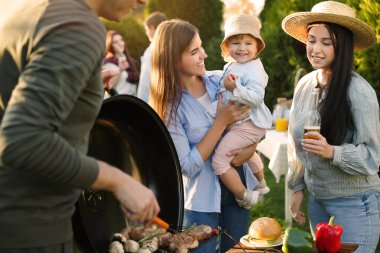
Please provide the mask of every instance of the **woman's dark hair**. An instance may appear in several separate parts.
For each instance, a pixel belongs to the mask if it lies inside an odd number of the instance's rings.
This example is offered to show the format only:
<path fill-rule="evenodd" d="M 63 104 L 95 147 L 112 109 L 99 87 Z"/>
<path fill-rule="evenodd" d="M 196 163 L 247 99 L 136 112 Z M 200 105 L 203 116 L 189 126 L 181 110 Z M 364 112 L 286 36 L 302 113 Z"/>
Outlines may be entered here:
<path fill-rule="evenodd" d="M 353 59 L 354 46 L 353 41 L 353 35 L 351 31 L 339 25 L 331 23 L 325 23 L 332 39 L 335 53 L 335 58 L 332 64 L 332 78 L 328 90 L 327 95 L 320 109 L 321 119 L 321 133 L 326 139 L 329 144 L 334 145 L 338 145 L 342 144 L 350 130 L 354 129 L 354 125 L 350 101 L 349 102 L 348 92 L 352 77 Z"/>

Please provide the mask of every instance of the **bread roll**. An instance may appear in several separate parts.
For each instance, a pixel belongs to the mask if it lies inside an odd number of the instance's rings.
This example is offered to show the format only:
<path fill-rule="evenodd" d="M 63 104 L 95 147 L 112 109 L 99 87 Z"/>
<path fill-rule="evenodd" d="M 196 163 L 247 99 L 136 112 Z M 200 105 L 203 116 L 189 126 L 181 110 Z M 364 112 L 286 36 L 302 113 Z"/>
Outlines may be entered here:
<path fill-rule="evenodd" d="M 280 224 L 274 219 L 266 217 L 262 217 L 257 219 L 250 225 L 249 232 L 249 236 L 250 236 L 256 239 L 263 240 L 273 240 L 279 237 L 282 233 L 282 229 Z"/>

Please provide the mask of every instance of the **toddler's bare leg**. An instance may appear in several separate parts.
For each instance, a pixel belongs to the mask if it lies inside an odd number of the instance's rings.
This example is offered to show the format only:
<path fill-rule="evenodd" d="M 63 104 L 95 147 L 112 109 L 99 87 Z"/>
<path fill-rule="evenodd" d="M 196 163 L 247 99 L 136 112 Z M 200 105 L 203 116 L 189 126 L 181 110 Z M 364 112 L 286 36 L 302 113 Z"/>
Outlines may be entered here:
<path fill-rule="evenodd" d="M 235 197 L 241 200 L 243 199 L 244 195 L 244 193 L 246 189 L 241 180 L 239 175 L 235 169 L 231 167 L 230 169 L 229 169 L 223 174 L 219 176 L 224 185 L 226 186 L 228 190 L 229 190 L 233 193 Z"/>
<path fill-rule="evenodd" d="M 264 178 L 264 174 L 263 170 L 261 170 L 255 173 L 254 174 L 254 175 L 259 182 L 263 180 Z"/>

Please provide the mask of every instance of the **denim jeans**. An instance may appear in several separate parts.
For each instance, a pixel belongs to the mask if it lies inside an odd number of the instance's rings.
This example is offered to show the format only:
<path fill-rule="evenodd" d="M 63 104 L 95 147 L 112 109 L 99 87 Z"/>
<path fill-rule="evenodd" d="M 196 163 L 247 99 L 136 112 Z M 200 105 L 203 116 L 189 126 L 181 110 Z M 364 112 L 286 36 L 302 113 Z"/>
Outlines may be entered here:
<path fill-rule="evenodd" d="M 250 216 L 250 210 L 245 209 L 239 206 L 236 201 L 234 195 L 221 183 L 221 210 L 220 225 L 222 230 L 226 230 L 228 234 L 229 234 L 239 242 L 240 238 L 248 233 L 249 220 Z M 223 233 L 221 237 L 220 250 L 221 253 L 225 253 L 229 249 L 233 247 L 237 243 L 225 235 Z M 239 174 L 244 185 L 245 185 L 245 179 L 242 167 L 240 167 L 236 170 Z"/>
<path fill-rule="evenodd" d="M 379 240 L 380 232 L 380 192 L 376 190 L 369 190 L 369 191 L 359 194 L 353 196 L 322 200 L 320 199 L 316 199 L 312 194 L 308 193 L 308 212 L 311 229 L 314 239 L 315 237 L 315 225 L 321 222 L 327 222 L 331 216 L 335 216 L 335 224 L 343 226 L 343 233 L 341 237 L 342 242 L 359 244 L 359 248 L 354 253 L 371 253 L 375 252 L 377 244 Z"/>
<path fill-rule="evenodd" d="M 215 212 L 216 213 L 210 213 L 193 211 L 185 209 L 184 214 L 184 219 L 183 224 L 184 228 L 192 226 L 193 224 L 198 225 L 208 225 L 212 227 L 213 228 L 218 228 L 219 224 L 219 219 L 220 214 Z M 219 250 L 219 239 L 217 236 L 213 236 L 211 239 L 204 241 L 199 242 L 199 247 L 198 247 L 190 252 L 194 253 L 211 253 L 218 252 Z"/>
<path fill-rule="evenodd" d="M 221 182 L 221 213 L 210 213 L 198 212 L 185 209 L 183 226 L 188 227 L 194 224 L 200 225 L 203 224 L 208 225 L 214 228 L 220 227 L 238 241 L 239 241 L 241 237 L 247 234 L 248 230 L 250 211 L 239 206 L 238 205 L 233 194 L 227 190 L 227 189 Z M 222 234 L 221 238 L 215 236 L 209 240 L 200 242 L 199 247 L 191 251 L 193 253 L 208 253 L 219 252 L 219 247 L 221 253 L 225 253 L 229 249 L 233 247 L 236 243 L 228 237 Z M 237 171 L 241 178 L 244 185 L 245 185 L 245 179 L 242 166 L 237 169 Z"/>

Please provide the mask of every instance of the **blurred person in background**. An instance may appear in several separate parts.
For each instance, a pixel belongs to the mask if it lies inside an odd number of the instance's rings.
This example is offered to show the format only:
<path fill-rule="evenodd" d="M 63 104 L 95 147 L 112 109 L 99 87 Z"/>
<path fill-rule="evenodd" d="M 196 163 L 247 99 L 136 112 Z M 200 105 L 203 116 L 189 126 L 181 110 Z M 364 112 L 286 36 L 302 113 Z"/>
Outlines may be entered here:
<path fill-rule="evenodd" d="M 152 43 L 150 43 L 148 47 L 144 52 L 143 56 L 141 58 L 141 62 L 140 77 L 137 94 L 137 97 L 143 100 L 147 103 L 149 102 L 150 84 L 151 61 L 151 57 Z M 146 19 L 144 23 L 145 32 L 150 42 L 151 42 L 153 38 L 156 30 L 159 24 L 168 19 L 165 14 L 161 12 L 152 12 Z"/>
<path fill-rule="evenodd" d="M 137 86 L 139 79 L 139 74 L 136 66 L 137 62 L 130 54 L 127 49 L 125 41 L 122 35 L 114 30 L 107 31 L 106 44 L 106 56 L 104 60 L 104 68 L 112 70 L 116 70 L 120 73 L 114 77 L 113 84 L 112 88 L 116 91 L 116 94 L 120 94 L 137 95 Z"/>
<path fill-rule="evenodd" d="M 75 209 L 75 205 L 83 189 L 93 188 L 111 191 L 119 201 L 129 220 L 150 221 L 159 211 L 159 206 L 152 191 L 117 168 L 86 155 L 90 130 L 100 109 L 103 98 L 103 87 L 101 73 L 104 54 L 106 31 L 98 16 L 112 20 L 119 21 L 133 8 L 146 1 L 140 0 L 37 0 L 31 1 L 15 0 L 11 1 L 0 0 L 0 113 L 0 252 L 35 253 L 75 253 L 71 220 Z M 108 82 L 109 74 L 104 73 L 104 82 Z"/>

